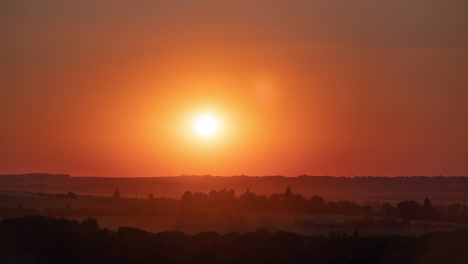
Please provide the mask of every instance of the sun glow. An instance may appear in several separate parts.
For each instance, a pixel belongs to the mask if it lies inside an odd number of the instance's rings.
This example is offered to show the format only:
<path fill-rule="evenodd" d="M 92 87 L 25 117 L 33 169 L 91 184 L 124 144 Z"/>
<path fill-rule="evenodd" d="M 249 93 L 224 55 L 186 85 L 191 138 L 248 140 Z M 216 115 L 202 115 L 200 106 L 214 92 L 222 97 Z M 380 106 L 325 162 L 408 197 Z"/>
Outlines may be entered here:
<path fill-rule="evenodd" d="M 195 129 L 197 133 L 201 136 L 206 137 L 211 137 L 215 135 L 218 131 L 218 122 L 217 118 L 212 115 L 207 114 L 203 114 L 203 115 L 198 116 L 195 121 Z"/>

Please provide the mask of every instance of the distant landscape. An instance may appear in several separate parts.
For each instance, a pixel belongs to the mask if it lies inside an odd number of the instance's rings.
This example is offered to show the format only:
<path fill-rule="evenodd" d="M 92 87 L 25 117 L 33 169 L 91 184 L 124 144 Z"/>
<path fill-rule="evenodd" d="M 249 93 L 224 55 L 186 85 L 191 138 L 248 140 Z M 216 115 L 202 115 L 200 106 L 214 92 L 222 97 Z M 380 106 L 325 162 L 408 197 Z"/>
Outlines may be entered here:
<path fill-rule="evenodd" d="M 102 226 L 113 229 L 123 226 L 131 226 L 154 232 L 177 230 L 192 234 L 209 230 L 221 233 L 236 232 L 251 232 L 261 228 L 311 235 L 325 235 L 332 231 L 350 234 L 359 228 L 361 235 L 415 235 L 437 230 L 451 230 L 468 225 L 468 177 L 357 177 L 353 178 L 306 176 L 291 178 L 278 176 L 262 177 L 237 176 L 231 177 L 193 176 L 143 178 L 119 178 L 73 177 L 68 175 L 28 174 L 24 175 L 6 175 L 0 177 L 0 218 L 20 217 L 30 215 L 39 215 L 51 217 L 65 217 L 80 221 L 87 218 L 96 218 Z"/>
<path fill-rule="evenodd" d="M 7 175 L 0 176 L 0 190 L 9 190 L 36 193 L 65 193 L 72 192 L 82 195 L 111 196 L 115 189 L 119 189 L 122 197 L 131 198 L 146 198 L 151 193 L 156 197 L 180 198 L 185 191 L 200 192 L 208 193 L 212 190 L 231 189 L 237 194 L 243 193 L 247 190 L 264 195 L 283 192 L 288 185 L 296 193 L 309 197 L 313 195 L 321 196 L 328 200 L 348 200 L 365 202 L 380 201 L 395 202 L 406 199 L 420 200 L 427 198 L 445 204 L 456 202 L 468 203 L 468 177 L 452 177 L 448 176 L 428 177 L 421 176 L 407 177 L 346 177 L 312 176 L 285 177 L 281 176 L 265 176 L 261 177 L 245 176 L 220 177 L 210 176 L 147 177 L 143 178 L 135 177 L 122 178 L 102 177 L 77 177 L 64 174 L 63 175 L 43 174 Z"/>
<path fill-rule="evenodd" d="M 295 178 L 276 177 L 228 177 L 194 176 L 151 178 L 123 178 L 71 177 L 67 175 L 30 174 L 1 176 L 0 207 L 0 263 L 269 263 L 466 263 L 468 239 L 467 177 L 424 177 L 372 178 L 366 177 L 348 178 L 303 176 Z M 183 192 L 178 198 L 161 194 Z M 334 199 L 324 197 L 311 193 L 325 193 Z M 252 183 L 260 192 L 249 190 Z M 345 194 L 358 193 L 348 200 Z M 202 192 L 213 187 L 222 188 Z M 385 188 L 388 192 L 378 193 Z M 419 197 L 413 200 L 405 197 Z M 296 192 L 295 187 L 303 192 Z"/>

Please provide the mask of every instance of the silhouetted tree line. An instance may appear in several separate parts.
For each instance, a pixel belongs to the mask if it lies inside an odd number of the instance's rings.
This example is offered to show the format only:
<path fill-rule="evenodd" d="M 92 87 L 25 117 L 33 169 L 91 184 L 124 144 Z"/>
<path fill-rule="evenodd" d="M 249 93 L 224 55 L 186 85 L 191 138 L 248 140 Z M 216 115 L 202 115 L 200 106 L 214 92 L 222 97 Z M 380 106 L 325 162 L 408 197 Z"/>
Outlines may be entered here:
<path fill-rule="evenodd" d="M 449 205 L 442 210 L 436 210 L 433 206 L 430 200 L 427 197 L 423 202 L 423 204 L 421 204 L 416 201 L 412 200 L 408 200 L 400 202 L 395 206 L 393 206 L 389 203 L 385 203 L 382 207 L 381 214 L 387 218 L 395 218 L 419 220 L 430 221 L 438 221 L 460 223 L 468 223 L 468 206 L 464 204 L 457 203 Z"/>
<path fill-rule="evenodd" d="M 144 263 L 255 263 L 468 263 L 468 229 L 459 229 L 455 231 L 430 233 L 417 237 L 359 237 L 356 229 L 353 236 L 331 231 L 329 236 L 304 236 L 293 233 L 279 231 L 274 233 L 264 229 L 242 234 L 236 233 L 220 234 L 213 232 L 204 232 L 192 235 L 172 231 L 152 233 L 129 227 L 121 227 L 115 231 L 100 227 L 95 219 L 86 219 L 81 222 L 71 220 L 48 218 L 35 216 L 13 219 L 6 219 L 0 222 L 0 263 L 133 263 L 137 264 Z"/>
<path fill-rule="evenodd" d="M 77 195 L 76 194 L 72 192 L 68 192 L 67 194 L 61 193 L 57 194 L 47 193 L 38 193 L 39 196 L 51 197 L 55 198 L 59 198 L 76 199 L 77 197 Z"/>
<path fill-rule="evenodd" d="M 193 193 L 189 191 L 185 192 L 181 199 L 182 205 L 188 208 L 208 206 L 212 208 L 220 207 L 225 208 L 235 208 L 243 210 L 260 211 L 298 212 L 302 212 L 326 214 L 340 214 L 353 215 L 373 212 L 372 208 L 366 205 L 362 205 L 349 201 L 331 201 L 327 202 L 321 197 L 315 195 L 308 199 L 302 195 L 293 193 L 289 186 L 284 193 L 279 193 L 273 194 L 269 197 L 262 195 L 258 195 L 248 190 L 236 198 L 234 190 L 223 189 L 219 191 L 211 191 L 209 194 L 198 192 Z"/>
<path fill-rule="evenodd" d="M 326 201 L 323 197 L 315 195 L 308 198 L 293 192 L 288 186 L 284 193 L 276 193 L 269 196 L 257 194 L 248 190 L 239 196 L 235 196 L 235 191 L 231 189 L 213 190 L 208 193 L 186 191 L 182 196 L 180 201 L 162 197 L 155 198 L 154 194 L 149 194 L 147 199 L 117 199 L 112 203 L 119 205 L 112 208 L 73 208 L 67 204 L 64 208 L 49 208 L 41 210 L 26 208 L 21 204 L 16 208 L 0 208 L 0 217 L 19 217 L 27 215 L 38 215 L 59 217 L 72 216 L 111 216 L 134 215 L 147 215 L 154 214 L 156 209 L 159 212 L 179 210 L 177 205 L 181 205 L 181 209 L 186 211 L 209 210 L 227 210 L 265 212 L 296 212 L 318 214 L 338 214 L 345 215 L 372 214 L 372 207 L 345 200 L 333 201 Z M 383 216 L 387 219 L 420 220 L 441 222 L 468 223 L 468 205 L 457 203 L 446 206 L 439 206 L 435 209 L 430 200 L 426 198 L 421 204 L 413 200 L 402 201 L 394 206 L 388 203 L 384 204 L 380 211 L 374 212 L 374 214 Z M 41 196 L 61 198 L 77 199 L 77 194 L 70 192 L 66 194 L 40 194 Z M 111 197 L 120 198 L 120 191 L 116 189 Z M 125 201 L 134 201 L 134 203 L 125 205 Z"/>

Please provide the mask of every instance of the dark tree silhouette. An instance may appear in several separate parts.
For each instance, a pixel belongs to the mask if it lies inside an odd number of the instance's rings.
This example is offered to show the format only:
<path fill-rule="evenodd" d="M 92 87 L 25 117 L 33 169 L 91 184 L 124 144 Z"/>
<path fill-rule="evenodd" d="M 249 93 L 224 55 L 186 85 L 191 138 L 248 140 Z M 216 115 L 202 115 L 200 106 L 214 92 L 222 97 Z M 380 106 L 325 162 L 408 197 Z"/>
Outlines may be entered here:
<path fill-rule="evenodd" d="M 433 207 L 429 199 L 427 198 L 424 199 L 423 205 L 421 209 L 421 219 L 431 221 L 437 220 L 439 217 L 438 213 Z"/>
<path fill-rule="evenodd" d="M 193 196 L 192 192 L 188 191 L 186 191 L 181 198 L 181 201 L 184 203 L 186 203 L 190 201 L 193 197 Z"/>
<path fill-rule="evenodd" d="M 94 231 L 98 230 L 99 226 L 97 220 L 93 218 L 86 218 L 88 219 L 84 219 L 80 224 L 80 227 L 86 230 L 90 231 Z"/>
<path fill-rule="evenodd" d="M 382 207 L 382 212 L 384 217 L 388 219 L 389 218 L 395 218 L 397 215 L 396 210 L 392 205 L 387 202 Z"/>
<path fill-rule="evenodd" d="M 416 219 L 418 218 L 420 214 L 421 206 L 417 201 L 411 200 L 403 201 L 399 203 L 398 203 L 397 207 L 398 215 L 400 218 L 407 219 Z"/>
<path fill-rule="evenodd" d="M 120 198 L 121 196 L 120 192 L 118 188 L 116 188 L 113 193 L 112 197 L 115 198 Z"/>
<path fill-rule="evenodd" d="M 134 263 L 138 264 L 151 263 L 276 263 L 443 263 L 468 263 L 468 229 L 459 229 L 455 231 L 430 233 L 417 237 L 360 237 L 356 235 L 352 239 L 345 233 L 331 230 L 328 236 L 305 236 L 282 231 L 273 232 L 263 229 L 242 234 L 232 233 L 221 235 L 214 232 L 206 232 L 190 235 L 172 231 L 157 233 L 152 233 L 130 227 L 120 227 L 116 231 L 100 228 L 94 219 L 87 219 L 79 223 L 73 220 L 46 218 L 37 216 L 12 219 L 5 219 L 0 222 L 0 263 Z"/>
<path fill-rule="evenodd" d="M 76 199 L 77 197 L 77 195 L 76 194 L 72 192 L 68 192 L 66 196 L 68 197 L 66 198 L 72 199 Z"/>
<path fill-rule="evenodd" d="M 311 212 L 316 213 L 323 213 L 327 211 L 327 206 L 326 202 L 324 198 L 316 195 L 313 195 L 310 199 L 310 204 Z"/>

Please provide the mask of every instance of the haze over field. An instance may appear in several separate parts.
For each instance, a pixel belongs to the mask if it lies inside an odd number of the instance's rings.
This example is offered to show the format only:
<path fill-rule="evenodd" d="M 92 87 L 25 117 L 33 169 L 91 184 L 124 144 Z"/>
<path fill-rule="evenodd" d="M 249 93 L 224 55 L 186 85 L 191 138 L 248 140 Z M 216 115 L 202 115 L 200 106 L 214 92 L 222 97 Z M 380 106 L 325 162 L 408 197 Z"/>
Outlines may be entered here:
<path fill-rule="evenodd" d="M 273 176 L 255 177 L 242 176 L 224 177 L 202 176 L 156 177 L 141 178 L 135 177 L 122 178 L 74 177 L 66 175 L 31 174 L 27 175 L 6 175 L 0 176 L 0 191 L 7 190 L 34 193 L 52 193 L 52 194 L 73 192 L 79 195 L 93 195 L 110 197 L 117 187 L 122 197 L 146 199 L 150 193 L 158 197 L 180 199 L 186 191 L 208 193 L 213 190 L 232 189 L 237 196 L 248 190 L 263 195 L 271 195 L 275 193 L 282 193 L 288 186 L 296 193 L 309 197 L 318 195 L 330 200 L 346 200 L 383 203 L 384 202 L 395 202 L 408 199 L 421 200 L 425 198 L 429 198 L 441 204 L 445 204 L 453 202 L 468 203 L 468 177 L 357 177 L 353 178 L 339 177 L 310 176 L 290 177 Z"/>
<path fill-rule="evenodd" d="M 446 1 L 427 0 L 350 1 L 270 0 L 246 1 L 214 0 L 192 1 L 105 1 L 8 0 L 0 2 L 0 173 L 5 174 L 39 171 L 80 175 L 115 176 L 201 175 L 345 175 L 468 175 L 468 74 L 468 2 L 460 0 Z"/>

